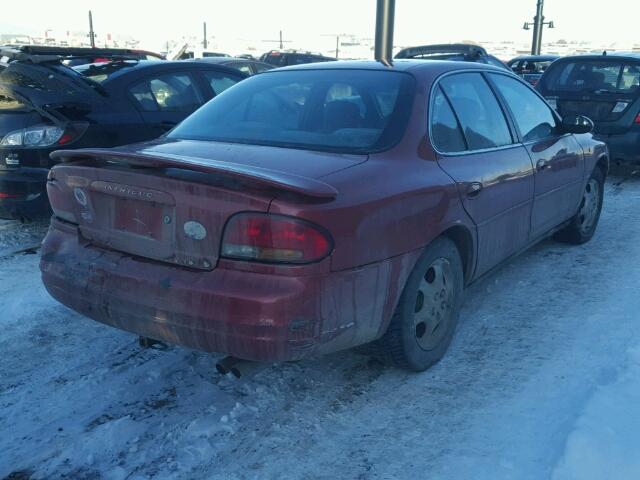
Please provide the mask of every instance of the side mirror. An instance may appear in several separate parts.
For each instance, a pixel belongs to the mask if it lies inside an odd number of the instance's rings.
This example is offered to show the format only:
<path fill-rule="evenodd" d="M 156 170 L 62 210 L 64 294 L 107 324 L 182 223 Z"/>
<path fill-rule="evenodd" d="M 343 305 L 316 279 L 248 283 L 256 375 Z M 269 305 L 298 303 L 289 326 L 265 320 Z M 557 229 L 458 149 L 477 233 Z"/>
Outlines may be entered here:
<path fill-rule="evenodd" d="M 563 131 L 567 133 L 580 134 L 588 133 L 592 132 L 594 128 L 594 124 L 592 120 L 586 116 L 580 115 L 571 115 L 565 116 L 562 120 L 562 125 Z"/>

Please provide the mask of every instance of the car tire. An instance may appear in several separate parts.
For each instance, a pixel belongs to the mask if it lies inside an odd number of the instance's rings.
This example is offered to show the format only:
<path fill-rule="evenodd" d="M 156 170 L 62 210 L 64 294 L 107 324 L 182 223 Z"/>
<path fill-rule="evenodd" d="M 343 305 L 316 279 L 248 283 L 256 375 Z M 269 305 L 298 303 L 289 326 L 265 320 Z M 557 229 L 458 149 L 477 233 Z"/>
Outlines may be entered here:
<path fill-rule="evenodd" d="M 423 371 L 439 361 L 445 353 L 452 339 L 458 320 L 464 286 L 464 275 L 462 261 L 456 245 L 448 238 L 442 237 L 437 239 L 425 249 L 408 279 L 386 333 L 379 339 L 369 344 L 362 350 L 388 364 L 417 372 Z"/>
<path fill-rule="evenodd" d="M 592 238 L 596 230 L 598 223 L 603 203 L 604 187 L 604 175 L 600 168 L 596 167 L 593 172 L 583 191 L 583 195 L 576 215 L 572 218 L 567 226 L 558 232 L 554 237 L 558 240 L 567 243 L 579 245 L 588 242 Z"/>

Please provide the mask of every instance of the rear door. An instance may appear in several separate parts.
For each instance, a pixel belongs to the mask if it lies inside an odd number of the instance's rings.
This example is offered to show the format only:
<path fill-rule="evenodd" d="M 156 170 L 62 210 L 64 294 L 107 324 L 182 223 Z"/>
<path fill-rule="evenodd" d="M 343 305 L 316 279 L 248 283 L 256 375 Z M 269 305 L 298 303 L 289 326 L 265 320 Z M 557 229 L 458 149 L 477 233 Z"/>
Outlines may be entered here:
<path fill-rule="evenodd" d="M 197 86 L 197 82 L 192 73 L 187 70 L 158 73 L 148 76 L 135 82 L 128 87 L 130 96 L 136 107 L 140 112 L 145 123 L 144 128 L 148 139 L 156 138 L 170 130 L 204 103 L 205 97 Z"/>
<path fill-rule="evenodd" d="M 438 163 L 456 182 L 464 207 L 477 226 L 478 243 L 477 275 L 484 273 L 504 259 L 525 247 L 530 240 L 530 222 L 534 185 L 532 164 L 525 148 L 517 140 L 505 114 L 486 80 L 481 73 L 464 73 L 445 76 L 435 88 L 431 104 L 430 125 L 432 141 L 438 152 Z"/>
<path fill-rule="evenodd" d="M 535 169 L 535 197 L 532 216 L 532 237 L 539 237 L 569 218 L 577 211 L 584 171 L 584 157 L 582 149 L 573 135 L 562 133 L 556 116 L 548 105 L 527 85 L 509 76 L 491 73 L 489 77 L 510 111 L 519 135 L 530 156 Z"/>

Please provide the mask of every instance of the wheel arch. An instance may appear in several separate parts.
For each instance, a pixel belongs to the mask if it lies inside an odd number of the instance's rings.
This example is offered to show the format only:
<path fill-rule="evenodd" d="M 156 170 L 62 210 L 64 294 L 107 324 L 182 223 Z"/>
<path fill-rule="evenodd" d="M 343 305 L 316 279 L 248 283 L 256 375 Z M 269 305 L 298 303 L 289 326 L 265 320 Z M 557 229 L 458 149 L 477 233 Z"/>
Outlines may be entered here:
<path fill-rule="evenodd" d="M 459 224 L 449 227 L 438 236 L 450 239 L 455 245 L 460 255 L 463 265 L 465 284 L 469 283 L 473 275 L 475 264 L 475 242 L 470 230 L 464 226 Z"/>
<path fill-rule="evenodd" d="M 607 154 L 602 154 L 598 159 L 596 163 L 595 168 L 599 168 L 600 169 L 602 173 L 604 178 L 606 178 L 609 172 L 610 166 L 610 162 L 609 158 Z"/>

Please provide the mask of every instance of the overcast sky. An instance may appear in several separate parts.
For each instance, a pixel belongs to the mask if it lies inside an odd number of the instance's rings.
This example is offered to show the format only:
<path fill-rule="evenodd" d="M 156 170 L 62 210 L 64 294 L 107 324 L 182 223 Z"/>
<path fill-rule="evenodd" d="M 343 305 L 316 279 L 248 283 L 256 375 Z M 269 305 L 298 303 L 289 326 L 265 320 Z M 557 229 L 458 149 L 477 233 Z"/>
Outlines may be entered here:
<path fill-rule="evenodd" d="M 181 0 L 177 1 L 163 0 L 22 0 L 4 9 L 0 24 L 0 33 L 23 33 L 42 37 L 47 29 L 59 32 L 70 30 L 87 30 L 87 10 L 93 10 L 95 31 L 99 34 L 130 35 L 142 41 L 141 46 L 156 49 L 168 40 L 176 40 L 188 34 L 200 35 L 203 20 L 208 23 L 209 33 L 219 39 L 231 40 L 244 39 L 255 41 L 277 38 L 279 30 L 283 30 L 285 37 L 299 44 L 325 37 L 328 44 L 333 41 L 326 34 L 346 33 L 373 37 L 376 0 Z M 536 0 L 396 0 L 395 44 L 400 45 L 468 40 L 510 40 L 527 43 L 531 37 L 531 31 L 522 31 L 522 24 L 534 16 Z M 640 0 L 611 0 L 604 2 L 577 0 L 546 0 L 545 13 L 547 20 L 553 20 L 557 28 L 545 31 L 545 40 L 567 39 L 620 42 L 639 43 L 638 26 Z"/>

